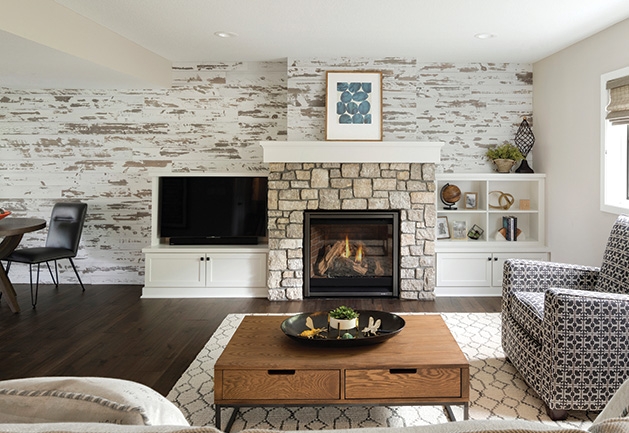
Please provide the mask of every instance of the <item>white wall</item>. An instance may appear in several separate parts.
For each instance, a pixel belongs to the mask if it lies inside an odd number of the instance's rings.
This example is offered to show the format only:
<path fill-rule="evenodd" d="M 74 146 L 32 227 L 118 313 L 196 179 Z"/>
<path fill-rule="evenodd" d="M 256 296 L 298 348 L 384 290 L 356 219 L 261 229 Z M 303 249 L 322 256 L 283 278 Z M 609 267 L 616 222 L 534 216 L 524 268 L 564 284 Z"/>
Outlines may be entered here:
<path fill-rule="evenodd" d="M 603 73 L 629 66 L 629 51 L 626 44 L 629 39 L 629 19 L 534 64 L 534 79 L 533 110 L 535 119 L 534 130 L 536 141 L 534 149 L 535 170 L 547 173 L 547 235 L 553 261 L 599 266 L 608 235 L 616 216 L 600 211 L 600 82 L 600 78 Z"/>

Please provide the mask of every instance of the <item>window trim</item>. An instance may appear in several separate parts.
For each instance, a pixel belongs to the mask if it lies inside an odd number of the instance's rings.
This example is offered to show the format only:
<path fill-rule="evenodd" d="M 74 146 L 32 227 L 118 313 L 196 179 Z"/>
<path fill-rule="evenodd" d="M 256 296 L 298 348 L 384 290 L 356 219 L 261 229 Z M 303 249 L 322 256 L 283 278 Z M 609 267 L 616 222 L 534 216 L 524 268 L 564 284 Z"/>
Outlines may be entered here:
<path fill-rule="evenodd" d="M 608 130 L 612 125 L 606 118 L 606 107 L 609 102 L 607 86 L 608 81 L 625 76 L 629 76 L 629 67 L 626 67 L 601 75 L 601 103 L 600 116 L 601 122 L 600 127 L 601 141 L 600 174 L 600 207 L 601 211 L 615 214 L 622 214 L 629 213 L 629 198 L 627 198 L 628 192 L 614 196 L 610 191 L 607 179 L 611 172 L 623 170 L 625 179 L 629 179 L 629 168 L 627 163 L 629 155 L 626 155 L 627 151 L 625 146 L 625 157 L 621 159 L 610 156 L 608 163 L 607 153 L 607 144 Z M 629 181 L 620 181 L 624 186 L 629 183 Z M 617 152 L 619 149 L 612 149 Z"/>

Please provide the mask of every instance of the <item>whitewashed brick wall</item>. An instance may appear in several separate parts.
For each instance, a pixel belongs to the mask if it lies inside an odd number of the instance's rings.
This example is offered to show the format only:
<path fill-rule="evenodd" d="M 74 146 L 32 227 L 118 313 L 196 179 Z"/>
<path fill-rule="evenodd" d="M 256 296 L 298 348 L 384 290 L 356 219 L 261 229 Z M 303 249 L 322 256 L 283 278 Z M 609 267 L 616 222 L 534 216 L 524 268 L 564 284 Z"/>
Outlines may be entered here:
<path fill-rule="evenodd" d="M 54 201 L 79 200 L 88 203 L 88 215 L 77 263 L 86 284 L 120 283 L 144 284 L 144 261 L 141 249 L 150 244 L 151 174 L 172 172 L 251 171 L 266 173 L 258 140 L 283 140 L 286 135 L 286 62 L 262 63 L 180 64 L 175 66 L 173 88 L 160 90 L 106 91 L 84 90 L 12 90 L 0 87 L 0 206 L 12 210 L 15 215 L 48 218 Z M 17 282 L 28 282 L 28 266 L 15 264 L 11 270 L 11 279 Z M 45 230 L 24 237 L 22 245 L 33 246 L 44 242 Z M 63 261 L 62 281 L 74 282 L 75 278 Z M 44 272 L 42 281 L 49 282 L 49 276 Z"/>
<path fill-rule="evenodd" d="M 467 64 L 439 63 L 422 63 L 415 59 L 399 58 L 365 59 L 342 58 L 338 59 L 288 59 L 288 140 L 325 140 L 325 71 L 344 71 L 375 70 L 383 72 L 383 141 L 440 141 L 445 143 L 442 153 L 442 163 L 437 167 L 437 172 L 490 172 L 494 169 L 484 156 L 487 148 L 506 141 L 512 141 L 523 116 L 532 116 L 532 64 L 506 64 L 474 63 Z"/>
<path fill-rule="evenodd" d="M 0 206 L 14 211 L 16 215 L 48 218 L 53 203 L 60 200 L 80 200 L 89 203 L 88 218 L 77 263 L 87 284 L 116 283 L 142 284 L 144 270 L 141 249 L 150 243 L 151 174 L 168 172 L 245 171 L 266 172 L 257 141 L 265 140 L 321 140 L 324 136 L 325 70 L 382 70 L 384 74 L 384 140 L 444 141 L 443 164 L 436 171 L 492 171 L 483 155 L 487 146 L 513 138 L 522 115 L 530 115 L 532 108 L 532 65 L 508 64 L 461 64 L 421 63 L 415 59 L 385 58 L 381 59 L 329 59 L 291 60 L 287 62 L 179 64 L 175 67 L 173 88 L 130 91 L 63 89 L 12 90 L 0 87 Z M 28 282 L 27 267 L 15 265 L 11 272 L 12 280 Z M 45 231 L 24 237 L 23 246 L 43 243 Z M 63 272 L 62 280 L 72 280 L 73 275 Z"/>

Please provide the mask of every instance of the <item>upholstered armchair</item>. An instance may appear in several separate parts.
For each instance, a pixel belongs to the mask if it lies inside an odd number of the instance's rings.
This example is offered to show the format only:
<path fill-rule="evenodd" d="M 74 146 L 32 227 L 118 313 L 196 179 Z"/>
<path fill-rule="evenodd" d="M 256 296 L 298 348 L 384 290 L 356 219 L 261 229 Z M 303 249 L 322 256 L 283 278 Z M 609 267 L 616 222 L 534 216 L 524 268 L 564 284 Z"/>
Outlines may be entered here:
<path fill-rule="evenodd" d="M 502 343 L 505 354 L 531 388 L 535 391 L 546 405 L 549 416 L 553 419 L 566 419 L 568 410 L 601 410 L 619 387 L 629 376 L 629 216 L 619 216 L 612 229 L 600 268 L 545 262 L 512 259 L 505 262 L 504 269 L 502 311 Z"/>

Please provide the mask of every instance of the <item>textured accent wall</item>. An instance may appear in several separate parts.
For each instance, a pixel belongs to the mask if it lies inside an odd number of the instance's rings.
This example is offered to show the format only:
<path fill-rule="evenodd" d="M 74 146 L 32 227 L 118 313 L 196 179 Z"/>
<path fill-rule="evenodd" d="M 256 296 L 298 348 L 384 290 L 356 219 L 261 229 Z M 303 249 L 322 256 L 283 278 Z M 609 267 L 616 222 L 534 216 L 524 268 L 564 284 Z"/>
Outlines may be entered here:
<path fill-rule="evenodd" d="M 288 140 L 325 140 L 325 71 L 374 70 L 383 71 L 383 129 L 384 141 L 441 141 L 445 143 L 442 153 L 442 162 L 437 168 L 437 172 L 489 172 L 493 169 L 484 156 L 487 148 L 507 140 L 512 141 L 523 116 L 532 116 L 532 64 L 509 64 L 473 63 L 467 64 L 439 63 L 420 63 L 417 59 L 399 58 L 365 59 L 344 58 L 340 59 L 288 59 Z"/>
<path fill-rule="evenodd" d="M 88 215 L 77 263 L 87 284 L 116 283 L 144 284 L 144 261 L 141 249 L 150 244 L 151 174 L 176 172 L 235 171 L 251 171 L 265 173 L 267 169 L 262 163 L 260 140 L 283 140 L 286 135 L 286 62 L 261 63 L 179 64 L 174 68 L 174 80 L 172 89 L 127 91 L 61 90 L 11 90 L 0 87 L 0 206 L 12 210 L 15 215 L 48 218 L 54 202 L 62 200 L 80 200 L 88 203 Z M 27 266 L 14 265 L 10 277 L 17 282 L 28 282 Z M 44 242 L 45 230 L 24 237 L 22 244 L 32 246 Z M 65 266 L 61 281 L 75 281 L 74 274 L 61 262 Z M 44 282 L 50 281 L 46 270 L 42 277 Z"/>
<path fill-rule="evenodd" d="M 384 74 L 384 140 L 443 141 L 442 164 L 436 167 L 437 172 L 460 171 L 490 172 L 492 168 L 483 156 L 487 146 L 513 138 L 522 115 L 530 115 L 532 108 L 532 66 L 516 64 L 463 64 L 421 63 L 416 59 L 397 58 L 367 59 L 298 59 L 286 62 L 177 64 L 172 89 L 127 91 L 61 90 L 12 90 L 0 87 L 0 206 L 14 211 L 16 215 L 48 218 L 54 201 L 79 200 L 89 203 L 88 218 L 77 263 L 87 283 L 143 283 L 144 263 L 141 249 L 150 244 L 151 175 L 170 172 L 247 171 L 266 173 L 258 140 L 321 140 L 324 136 L 325 70 L 381 70 Z M 27 267 L 15 265 L 11 271 L 12 278 L 19 282 L 28 282 Z M 45 231 L 25 236 L 23 246 L 43 243 Z M 74 276 L 63 273 L 62 280 L 71 280 Z"/>

